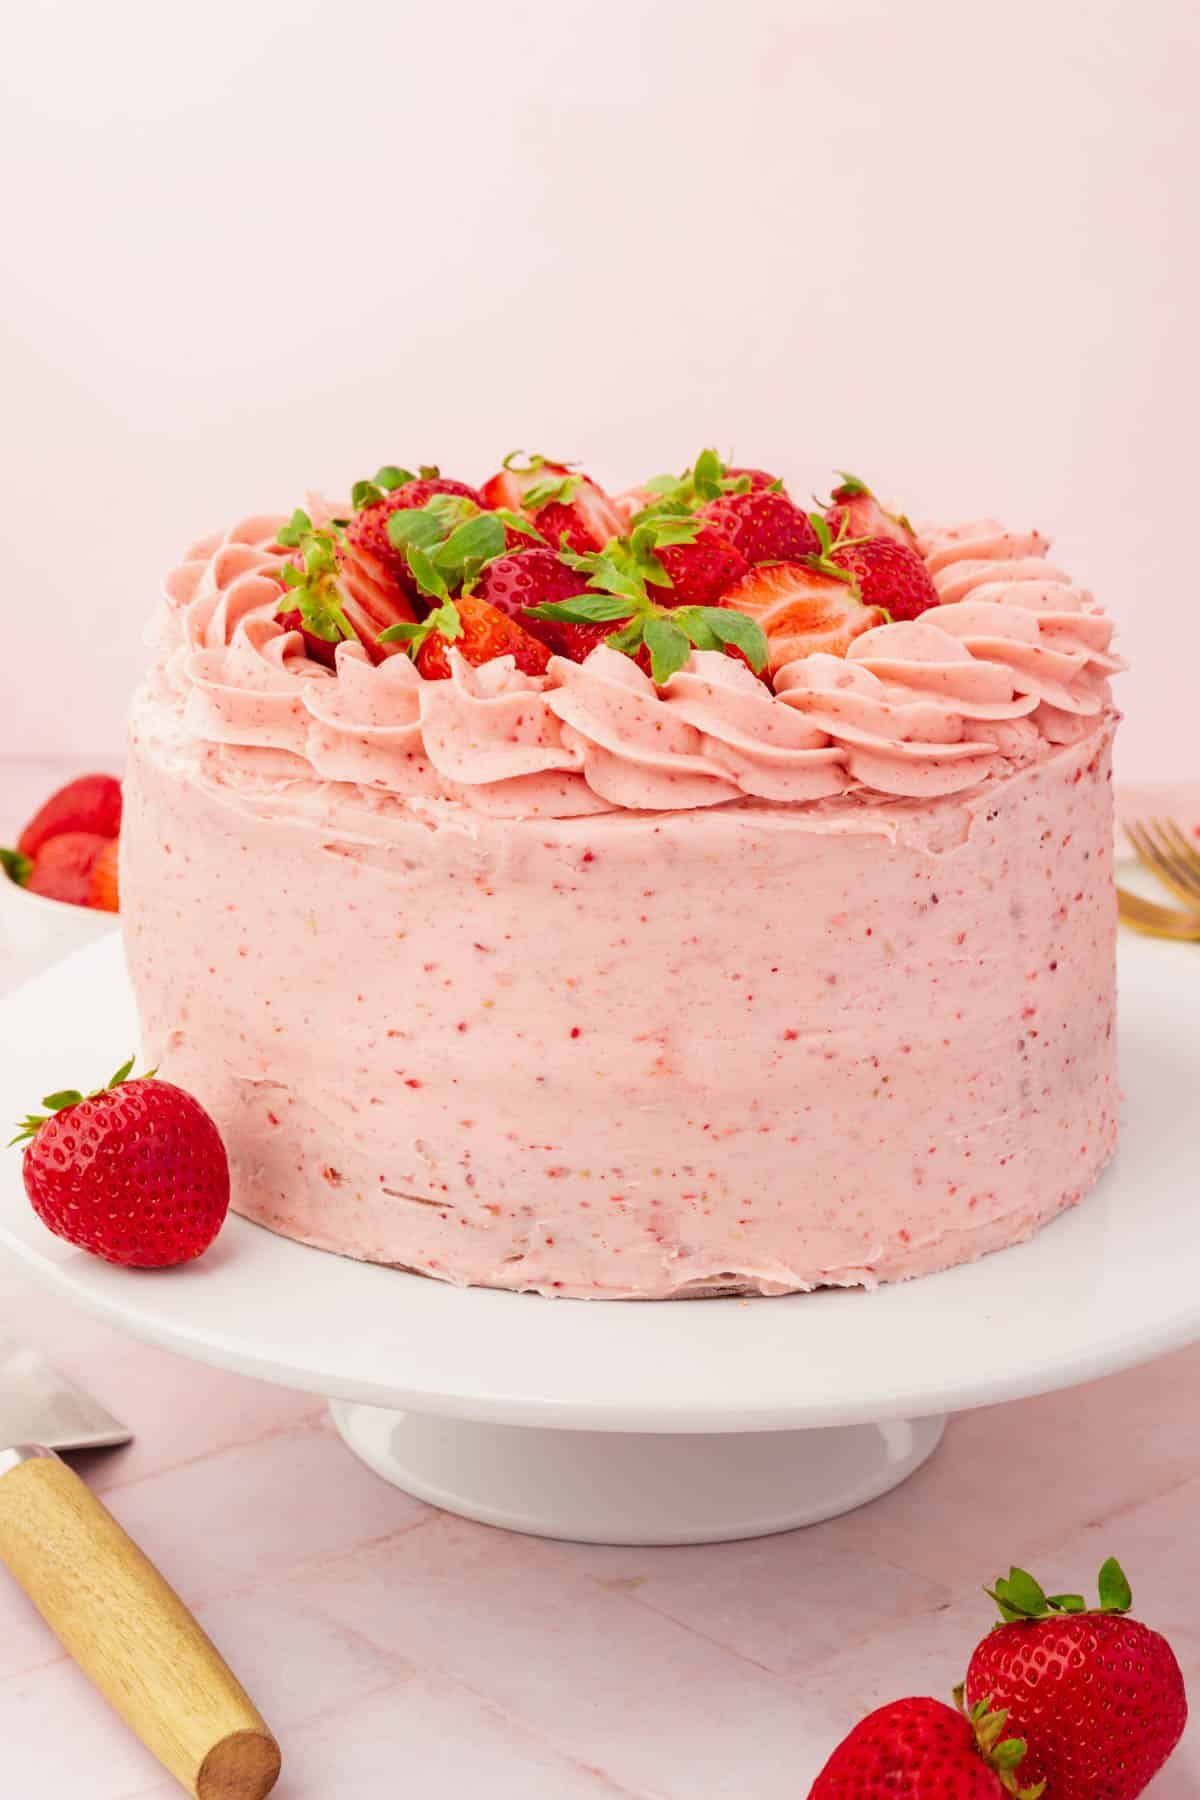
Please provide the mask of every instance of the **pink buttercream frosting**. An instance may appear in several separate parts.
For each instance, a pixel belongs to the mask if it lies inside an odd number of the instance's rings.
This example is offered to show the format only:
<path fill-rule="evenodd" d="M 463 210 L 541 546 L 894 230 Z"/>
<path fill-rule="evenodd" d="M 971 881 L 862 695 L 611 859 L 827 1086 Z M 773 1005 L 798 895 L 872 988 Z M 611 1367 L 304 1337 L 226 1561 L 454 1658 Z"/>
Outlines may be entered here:
<path fill-rule="evenodd" d="M 1111 651 L 1112 625 L 1087 593 L 1047 560 L 1048 542 L 1037 533 L 1013 534 L 991 519 L 924 530 L 919 543 L 942 604 L 916 621 L 879 626 L 855 639 L 844 659 L 818 653 L 777 672 L 774 695 L 736 659 L 700 651 L 660 689 L 628 658 L 601 646 L 581 665 L 554 657 L 546 676 L 526 677 L 508 657 L 475 669 L 452 651 L 450 680 L 427 681 L 402 654 L 373 666 L 357 643 L 339 646 L 336 675 L 305 657 L 301 637 L 278 623 L 279 515 L 255 515 L 197 543 L 168 578 L 163 678 L 178 696 L 186 732 L 229 753 L 275 751 L 302 773 L 419 800 L 452 800 L 495 815 L 569 818 L 609 810 L 686 810 L 750 798 L 803 805 L 848 792 L 918 798 L 963 791 L 1083 735 L 1112 707 L 1107 677 L 1123 665 Z"/>

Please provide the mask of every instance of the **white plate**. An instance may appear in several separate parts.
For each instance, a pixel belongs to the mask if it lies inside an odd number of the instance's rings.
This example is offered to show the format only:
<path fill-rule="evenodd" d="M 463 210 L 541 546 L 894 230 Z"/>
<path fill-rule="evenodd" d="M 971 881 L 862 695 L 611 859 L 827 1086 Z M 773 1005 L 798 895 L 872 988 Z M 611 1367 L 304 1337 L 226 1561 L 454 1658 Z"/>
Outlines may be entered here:
<path fill-rule="evenodd" d="M 638 1482 L 653 1443 L 672 1466 L 666 1498 L 628 1504 L 629 1526 L 613 1514 L 620 1497 L 557 1499 L 540 1512 L 528 1489 L 533 1447 L 549 1459 L 534 1484 L 562 1480 L 562 1427 L 574 1433 L 721 1434 L 855 1426 L 921 1418 L 1074 1384 L 1158 1355 L 1200 1336 L 1200 1224 L 1193 1111 L 1200 1060 L 1200 950 L 1122 935 L 1120 1023 L 1125 1107 L 1120 1154 L 1086 1202 L 1025 1245 L 936 1276 L 875 1291 L 674 1303 L 582 1302 L 451 1287 L 305 1249 L 234 1218 L 204 1260 L 184 1269 L 154 1275 L 114 1269 L 52 1238 L 27 1207 L 15 1151 L 0 1166 L 0 1241 L 56 1287 L 141 1337 L 202 1360 L 357 1405 L 337 1408 L 338 1421 L 360 1455 L 407 1486 L 480 1517 L 542 1531 L 638 1542 L 739 1535 L 836 1511 L 902 1479 L 936 1445 L 936 1425 L 905 1438 L 876 1433 L 819 1497 L 790 1469 L 787 1506 L 779 1504 L 780 1463 L 762 1472 L 756 1496 L 691 1503 L 699 1484 L 657 1437 L 641 1441 Z M 0 1119 L 19 1116 L 43 1091 L 104 1080 L 137 1039 L 118 941 L 88 946 L 1 1005 Z M 429 1421 L 382 1421 L 363 1406 L 511 1426 L 553 1427 L 545 1433 L 482 1433 L 445 1425 L 453 1441 L 431 1443 Z M 588 1447 L 605 1470 L 639 1458 L 637 1440 Z M 496 1499 L 516 1439 L 526 1480 Z M 690 1522 L 669 1530 L 663 1506 L 680 1507 L 688 1495 Z M 580 1439 L 569 1450 L 576 1477 L 587 1462 Z"/>

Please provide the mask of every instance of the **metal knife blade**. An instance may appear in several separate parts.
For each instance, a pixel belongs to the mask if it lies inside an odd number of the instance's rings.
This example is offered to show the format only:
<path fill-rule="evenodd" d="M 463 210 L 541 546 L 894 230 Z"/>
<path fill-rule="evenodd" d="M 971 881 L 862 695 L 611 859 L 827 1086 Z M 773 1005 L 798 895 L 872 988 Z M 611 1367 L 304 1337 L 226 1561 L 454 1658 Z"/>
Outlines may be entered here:
<path fill-rule="evenodd" d="M 0 1449 L 28 1443 L 56 1450 L 74 1450 L 122 1446 L 132 1441 L 132 1432 L 76 1384 L 65 1379 L 37 1350 L 0 1338 Z"/>

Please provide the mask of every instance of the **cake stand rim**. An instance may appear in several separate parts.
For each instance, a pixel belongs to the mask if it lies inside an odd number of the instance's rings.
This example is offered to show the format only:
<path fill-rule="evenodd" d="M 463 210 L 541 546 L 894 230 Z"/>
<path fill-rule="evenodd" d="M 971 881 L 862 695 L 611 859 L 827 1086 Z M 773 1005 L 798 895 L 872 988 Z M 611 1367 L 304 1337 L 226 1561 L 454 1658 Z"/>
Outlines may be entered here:
<path fill-rule="evenodd" d="M 1136 1305 L 1120 1307 L 1121 1284 L 1102 1252 L 1115 1201 L 1145 1178 L 1126 1150 L 1079 1209 L 1045 1228 L 1028 1243 L 947 1272 L 865 1294 L 702 1300 L 669 1306 L 648 1302 L 546 1300 L 485 1289 L 464 1290 L 308 1249 L 235 1218 L 207 1258 L 187 1269 L 149 1276 L 100 1264 L 45 1233 L 23 1200 L 18 1156 L 0 1166 L 0 1243 L 63 1294 L 131 1334 L 201 1362 L 332 1399 L 504 1424 L 621 1432 L 742 1432 L 847 1425 L 952 1412 L 1069 1387 L 1158 1357 L 1200 1338 L 1200 1288 L 1158 1305 L 1142 1292 Z M 1002 1366 L 979 1353 L 988 1336 L 948 1356 L 936 1375 L 904 1376 L 904 1344 L 887 1337 L 888 1327 L 926 1337 L 953 1319 L 1012 1307 L 1017 1331 L 1037 1332 L 1038 1320 L 1020 1316 L 1021 1300 L 1049 1292 L 1047 1269 L 1069 1275 L 1080 1243 L 1093 1258 L 1106 1329 Z M 1144 1027 L 1157 999 L 1170 994 L 1185 1017 L 1179 986 L 1191 979 L 1200 998 L 1200 967 L 1182 946 L 1122 940 L 1123 1004 Z M 819 1353 L 835 1308 L 853 1308 L 854 1330 L 839 1324 L 830 1342 L 866 1348 L 873 1339 L 891 1374 L 865 1382 L 829 1369 L 825 1383 L 786 1392 L 761 1381 L 781 1354 Z M 123 979 L 117 942 L 103 939 L 27 983 L 0 1003 L 0 1021 L 9 1044 L 54 984 Z M 376 1335 L 364 1345 L 362 1363 L 296 1351 L 304 1314 L 319 1310 L 323 1285 L 357 1322 L 371 1317 Z M 249 1302 L 256 1279 L 276 1304 L 298 1270 L 306 1290 L 282 1342 L 251 1304 L 239 1315 L 235 1298 Z M 414 1344 L 378 1334 L 383 1313 L 435 1330 Z M 104 1055 L 112 1041 L 112 1011 L 92 1006 L 80 1025 L 85 1050 L 103 1019 Z M 466 1327 L 479 1351 L 478 1363 L 446 1365 L 450 1339 Z M 403 1348 L 410 1366 L 384 1374 L 366 1363 L 381 1341 L 386 1352 Z M 636 1358 L 655 1353 L 680 1360 L 664 1380 L 650 1381 Z M 552 1371 L 565 1344 L 583 1383 L 572 1391 Z M 617 1376 L 606 1393 L 589 1359 L 603 1356 Z M 1176 1240 L 1158 1260 L 1164 1275 L 1178 1264 L 1183 1246 Z M 1186 1059 L 1172 1054 L 1165 1065 L 1186 1091 Z M 703 1392 L 688 1355 L 703 1352 L 696 1369 L 718 1384 Z M 1144 1157 L 1149 1125 L 1141 1124 L 1133 1153 Z M 734 1381 L 722 1386 L 723 1354 L 732 1359 Z M 1185 1248 L 1200 1251 L 1200 1215 Z"/>

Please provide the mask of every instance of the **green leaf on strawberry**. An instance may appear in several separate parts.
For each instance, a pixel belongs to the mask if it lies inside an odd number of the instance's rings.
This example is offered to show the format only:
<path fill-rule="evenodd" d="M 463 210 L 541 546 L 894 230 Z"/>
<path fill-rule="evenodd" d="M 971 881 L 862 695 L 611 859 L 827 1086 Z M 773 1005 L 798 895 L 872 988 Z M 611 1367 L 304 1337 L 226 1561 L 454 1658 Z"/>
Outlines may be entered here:
<path fill-rule="evenodd" d="M 664 613 L 645 619 L 642 630 L 643 640 L 650 655 L 652 680 L 658 685 L 662 685 L 687 662 L 692 646 L 690 638 L 670 614 Z"/>
<path fill-rule="evenodd" d="M 406 551 L 412 546 L 427 549 L 443 541 L 447 534 L 445 522 L 436 514 L 431 505 L 425 508 L 400 510 L 392 513 L 387 520 L 387 532 L 389 540 L 395 547 Z"/>
<path fill-rule="evenodd" d="M 703 505 L 722 496 L 749 492 L 754 484 L 747 474 L 731 474 L 715 449 L 702 450 L 692 466 L 678 476 L 666 474 L 653 477 L 644 484 L 645 490 L 655 496 L 633 519 L 635 526 L 651 519 L 694 513 Z M 777 490 L 782 489 L 782 482 L 776 481 L 770 485 Z"/>
<path fill-rule="evenodd" d="M 402 621 L 389 627 L 379 634 L 378 643 L 402 643 L 406 652 L 414 661 L 430 636 L 436 632 L 449 643 L 463 636 L 463 626 L 458 607 L 445 589 L 443 583 L 443 596 L 440 605 L 430 611 L 424 620 L 418 622 Z M 440 580 L 435 569 L 430 564 L 430 580 Z M 423 552 L 416 550 L 411 555 L 426 561 Z M 414 572 L 420 582 L 421 577 L 414 563 Z"/>
<path fill-rule="evenodd" d="M 86 1094 L 79 1090 L 61 1090 L 44 1097 L 41 1104 L 47 1110 L 41 1114 L 30 1113 L 19 1125 L 16 1135 L 9 1140 L 8 1148 L 33 1137 L 50 1116 L 79 1104 L 86 1098 L 94 1098 L 98 1095 L 121 1086 L 128 1078 L 134 1066 L 135 1057 L 130 1056 L 101 1087 Z M 152 1070 L 140 1079 L 150 1079 L 156 1071 Z"/>
<path fill-rule="evenodd" d="M 523 504 L 532 512 L 550 504 L 570 504 L 581 485 L 581 477 L 574 475 L 548 477 L 529 486 L 522 495 Z"/>
<path fill-rule="evenodd" d="M 513 450 L 502 459 L 502 469 L 518 474 L 534 473 L 546 466 L 547 458 L 539 453 L 531 453 L 527 456 L 523 450 Z"/>
<path fill-rule="evenodd" d="M 31 858 L 16 850 L 0 846 L 0 866 L 8 878 L 18 886 L 25 886 L 33 872 L 33 862 Z"/>
<path fill-rule="evenodd" d="M 376 473 L 373 483 L 386 492 L 390 492 L 417 479 L 411 471 L 397 465 L 384 465 Z"/>
<path fill-rule="evenodd" d="M 1001 1577 L 985 1592 L 996 1602 L 1005 1623 L 1040 1620 L 1059 1614 L 1078 1614 L 1089 1610 L 1083 1595 L 1068 1593 L 1047 1596 L 1035 1578 L 1023 1569 L 1012 1567 L 1007 1577 Z M 1109 1557 L 1101 1568 L 1099 1578 L 1099 1612 L 1127 1613 L 1132 1605 L 1131 1588 L 1119 1562 Z"/>
<path fill-rule="evenodd" d="M 492 513 L 480 512 L 455 527 L 450 534 L 431 554 L 439 572 L 457 584 L 465 583 L 486 563 L 504 552 L 507 542 L 505 524 Z"/>
<path fill-rule="evenodd" d="M 1126 1612 L 1132 1607 L 1132 1594 L 1130 1585 L 1120 1565 L 1115 1558 L 1108 1558 L 1099 1571 L 1099 1589 L 1100 1609 L 1105 1612 Z"/>
<path fill-rule="evenodd" d="M 644 592 L 631 601 L 619 593 L 583 594 L 568 600 L 528 608 L 529 617 L 573 623 L 603 623 L 627 620 L 622 628 L 605 639 L 607 647 L 636 658 L 644 647 L 649 655 L 652 679 L 660 686 L 686 664 L 692 648 L 713 650 L 728 644 L 740 651 L 756 675 L 766 667 L 768 652 L 766 638 L 757 622 L 731 608 L 691 606 L 668 609 L 651 600 Z"/>
<path fill-rule="evenodd" d="M 394 511 L 386 521 L 389 541 L 404 552 L 420 592 L 436 600 L 445 601 L 451 592 L 471 585 L 488 562 L 503 554 L 507 545 L 507 522 L 494 512 L 481 511 L 472 501 L 456 495 L 435 495 L 424 508 Z"/>
<path fill-rule="evenodd" d="M 559 555 L 575 572 L 587 574 L 589 588 L 620 595 L 636 603 L 650 603 L 646 584 L 669 588 L 675 585 L 657 553 L 659 548 L 694 542 L 702 528 L 702 521 L 694 516 L 655 515 L 635 526 L 628 539 L 613 538 L 601 551 L 577 554 L 569 550 L 564 539 Z"/>
<path fill-rule="evenodd" d="M 383 465 L 370 480 L 357 480 L 350 489 L 353 511 L 360 511 L 383 500 L 387 494 L 418 479 L 410 470 L 397 465 Z"/>
<path fill-rule="evenodd" d="M 281 545 L 298 549 L 303 563 L 302 569 L 287 563 L 279 572 L 286 591 L 277 610 L 278 614 L 298 610 L 305 630 L 326 642 L 350 639 L 356 635 L 343 609 L 340 585 L 337 539 L 332 531 L 314 529 L 307 514 L 298 509 L 276 538 Z"/>
<path fill-rule="evenodd" d="M 636 555 L 646 562 L 658 548 L 694 542 L 702 528 L 702 522 L 698 517 L 666 514 L 655 518 L 635 527 L 630 541 Z"/>
<path fill-rule="evenodd" d="M 979 1701 L 968 1710 L 965 1706 L 962 1687 L 955 1690 L 955 1699 L 973 1729 L 979 1752 L 987 1764 L 997 1775 L 1005 1792 L 1013 1796 L 1013 1800 L 1040 1800 L 1048 1785 L 1044 1780 L 1026 1787 L 1019 1786 L 1014 1773 L 1028 1755 L 1028 1743 L 1023 1737 L 1003 1737 L 1009 1717 L 1007 1709 L 993 1709 L 989 1700 Z"/>
<path fill-rule="evenodd" d="M 851 547 L 861 541 L 846 537 L 845 522 L 847 515 L 843 514 L 843 523 L 838 535 L 834 536 L 826 519 L 819 511 L 813 511 L 806 515 L 818 539 L 819 552 L 802 559 L 814 571 L 846 583 L 858 594 L 859 588 L 852 571 L 844 567 L 833 559 L 833 553 Z"/>
<path fill-rule="evenodd" d="M 532 617 L 576 623 L 588 622 L 599 623 L 629 619 L 630 607 L 626 600 L 612 593 L 581 594 L 563 602 L 544 603 L 526 609 Z"/>
<path fill-rule="evenodd" d="M 1047 1600 L 1044 1590 L 1028 1572 L 1015 1566 L 1010 1569 L 1010 1576 L 998 1578 L 994 1590 L 987 1590 L 998 1606 L 1005 1619 L 1010 1621 L 1020 1618 L 1035 1618 L 1044 1616 L 1047 1608 Z"/>
<path fill-rule="evenodd" d="M 731 607 L 695 608 L 721 645 L 731 645 L 740 650 L 755 673 L 761 673 L 767 662 L 766 638 L 761 626 L 747 615 Z"/>
<path fill-rule="evenodd" d="M 408 563 L 420 591 L 427 596 L 444 603 L 450 599 L 450 590 L 443 575 L 426 549 L 415 541 L 408 543 L 406 551 Z M 392 632 L 401 630 L 400 625 L 388 628 Z M 390 641 L 385 634 L 384 641 Z"/>
<path fill-rule="evenodd" d="M 546 539 L 533 523 L 519 514 L 505 507 L 492 508 L 492 516 L 499 519 L 509 530 L 529 538 L 539 545 L 546 546 Z"/>
<path fill-rule="evenodd" d="M 305 536 L 312 533 L 314 529 L 311 518 L 303 509 L 297 508 L 293 512 L 288 522 L 276 535 L 276 542 L 283 547 L 292 548 L 298 547 Z"/>

